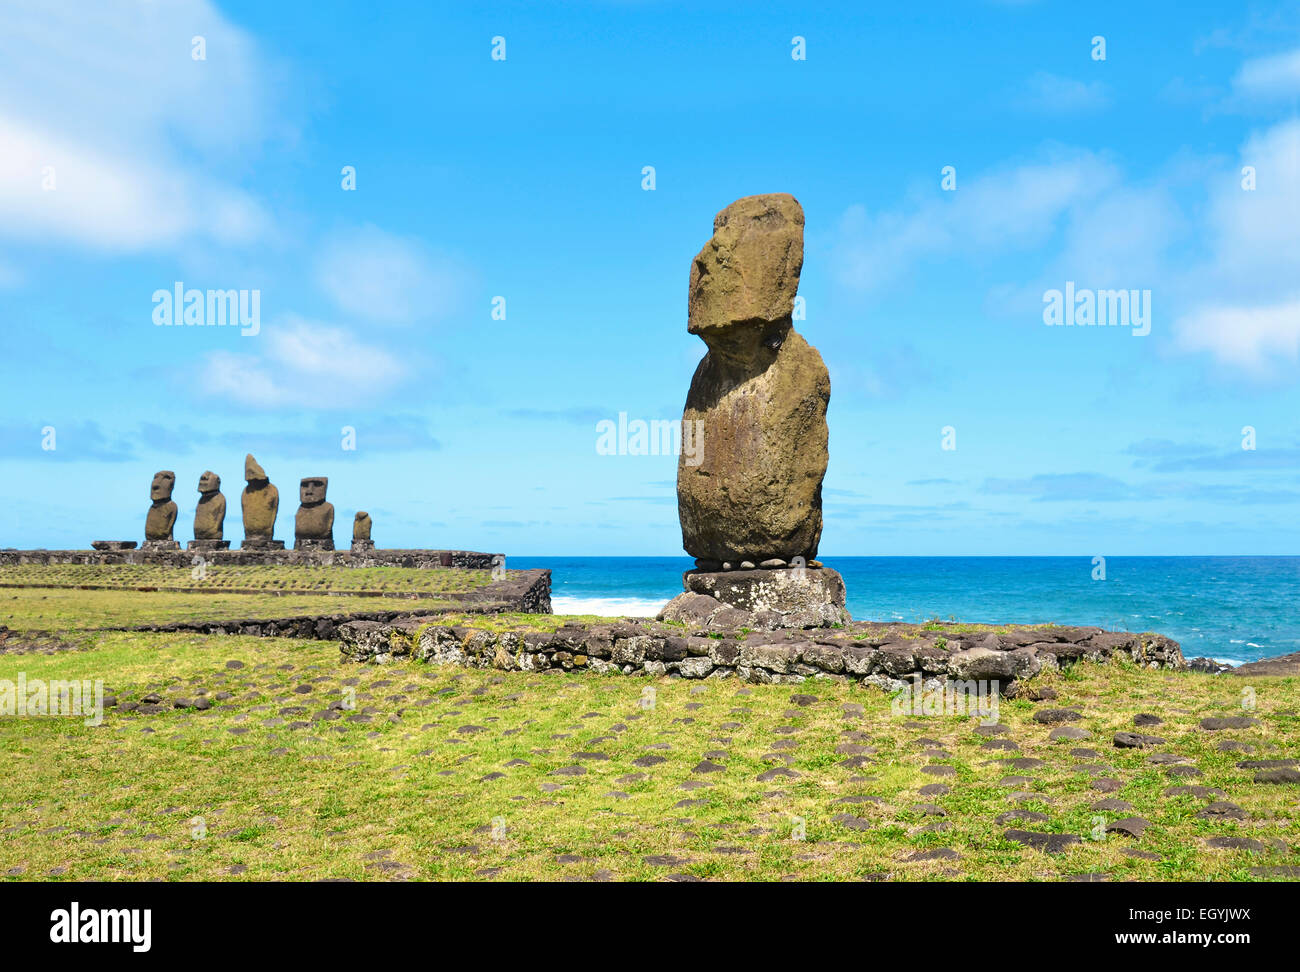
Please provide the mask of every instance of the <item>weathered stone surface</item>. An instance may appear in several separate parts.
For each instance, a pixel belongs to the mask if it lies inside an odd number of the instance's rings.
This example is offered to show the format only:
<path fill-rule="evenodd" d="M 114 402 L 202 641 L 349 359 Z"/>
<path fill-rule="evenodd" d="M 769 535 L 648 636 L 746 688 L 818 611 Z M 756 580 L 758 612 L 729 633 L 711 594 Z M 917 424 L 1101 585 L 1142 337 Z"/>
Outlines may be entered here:
<path fill-rule="evenodd" d="M 195 540 L 221 541 L 223 537 L 223 528 L 226 509 L 226 500 L 220 491 L 220 476 L 210 471 L 205 471 L 201 476 L 198 486 L 200 498 L 196 508 L 193 530 Z"/>
<path fill-rule="evenodd" d="M 175 482 L 175 472 L 164 470 L 156 473 L 151 484 L 151 497 L 152 503 L 146 518 L 145 533 L 146 542 L 153 541 L 173 542 L 173 530 L 177 515 L 177 506 L 171 498 Z"/>
<path fill-rule="evenodd" d="M 354 543 L 358 541 L 371 541 L 372 520 L 368 512 L 360 511 L 355 514 L 353 528 L 353 533 L 352 538 Z"/>
<path fill-rule="evenodd" d="M 820 356 L 793 328 L 792 311 L 802 265 L 804 217 L 798 202 L 786 193 L 742 198 L 717 214 L 713 236 L 693 261 L 689 289 L 689 332 L 702 337 L 709 349 L 692 378 L 683 417 L 685 434 L 702 434 L 701 448 L 680 451 L 678 473 L 678 502 L 684 549 L 698 560 L 737 564 L 802 558 L 805 564 L 816 555 L 822 527 L 822 482 L 828 461 L 826 411 L 830 393 L 829 375 Z"/>
<path fill-rule="evenodd" d="M 846 623 L 851 619 L 844 607 L 846 592 L 841 574 L 827 568 L 782 568 L 718 572 L 687 571 L 683 579 L 685 592 L 664 607 L 659 619 L 715 622 L 722 614 L 718 606 L 735 608 L 744 614 L 743 618 L 725 618 L 735 627 L 747 627 L 757 630 L 822 627 Z"/>
<path fill-rule="evenodd" d="M 245 478 L 248 483 L 241 496 L 241 505 L 245 539 L 243 547 L 264 547 L 273 544 L 274 526 L 278 510 L 278 490 L 269 480 L 265 472 L 252 455 L 248 454 L 245 461 Z"/>
<path fill-rule="evenodd" d="M 314 547 L 333 549 L 334 506 L 325 500 L 328 483 L 328 477 L 304 477 L 300 484 L 300 506 L 295 517 L 295 549 Z"/>
<path fill-rule="evenodd" d="M 132 550 L 137 547 L 137 541 L 130 540 L 116 541 L 98 540 L 91 543 L 92 549 L 103 551 L 121 551 Z"/>

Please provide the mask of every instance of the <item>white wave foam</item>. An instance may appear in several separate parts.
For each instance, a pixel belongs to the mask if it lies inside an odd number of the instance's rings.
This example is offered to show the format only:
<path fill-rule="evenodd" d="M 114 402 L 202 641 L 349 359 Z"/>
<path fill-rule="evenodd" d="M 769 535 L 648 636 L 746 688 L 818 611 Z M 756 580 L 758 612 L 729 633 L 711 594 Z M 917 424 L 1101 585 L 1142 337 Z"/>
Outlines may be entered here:
<path fill-rule="evenodd" d="M 592 615 L 602 617 L 655 617 L 668 600 L 664 599 L 630 597 L 624 598 L 552 596 L 552 609 L 555 614 L 564 615 Z"/>

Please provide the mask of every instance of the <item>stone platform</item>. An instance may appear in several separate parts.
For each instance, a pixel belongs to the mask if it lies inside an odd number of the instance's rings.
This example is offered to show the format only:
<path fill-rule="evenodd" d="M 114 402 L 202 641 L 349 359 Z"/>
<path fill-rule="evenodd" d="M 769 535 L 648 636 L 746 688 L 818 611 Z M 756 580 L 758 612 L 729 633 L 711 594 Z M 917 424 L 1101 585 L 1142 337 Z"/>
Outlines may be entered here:
<path fill-rule="evenodd" d="M 506 566 L 503 555 L 471 551 L 412 549 L 290 550 L 272 547 L 203 551 L 206 562 L 215 565 L 300 565 L 356 567 L 390 566 L 428 569 L 442 567 L 474 569 L 490 569 L 498 565 Z M 190 567 L 194 556 L 192 552 L 175 549 L 147 549 L 40 550 L 0 550 L 0 566 L 67 564 L 148 564 Z"/>
<path fill-rule="evenodd" d="M 381 662 L 403 657 L 483 668 L 534 671 L 590 670 L 597 673 L 663 675 L 691 678 L 734 678 L 755 683 L 798 683 L 810 678 L 844 678 L 890 690 L 904 689 L 913 679 L 936 685 L 951 679 L 997 681 L 1001 695 L 1014 696 L 1017 682 L 1047 669 L 1067 667 L 1079 660 L 1104 661 L 1123 658 L 1147 668 L 1185 668 L 1179 643 L 1155 633 L 1110 632 L 1096 627 L 889 624 L 857 621 L 841 628 L 790 629 L 766 632 L 729 629 L 710 622 L 695 626 L 644 619 L 565 625 L 554 631 L 536 630 L 524 624 L 511 631 L 448 625 L 421 618 L 392 622 L 354 621 L 340 626 L 341 652 L 348 661 Z"/>
<path fill-rule="evenodd" d="M 845 607 L 846 591 L 842 576 L 836 571 L 824 567 L 758 568 L 715 572 L 695 570 L 683 574 L 684 593 L 668 603 L 658 617 L 662 620 L 760 630 L 774 630 L 784 628 L 815 628 L 846 624 L 851 620 Z"/>

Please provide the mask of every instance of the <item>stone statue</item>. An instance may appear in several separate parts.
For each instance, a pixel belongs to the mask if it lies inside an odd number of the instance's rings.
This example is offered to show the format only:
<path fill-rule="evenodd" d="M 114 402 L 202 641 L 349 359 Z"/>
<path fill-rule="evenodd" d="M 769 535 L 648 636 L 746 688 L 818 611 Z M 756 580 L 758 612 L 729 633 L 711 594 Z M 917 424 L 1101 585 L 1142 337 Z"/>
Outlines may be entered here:
<path fill-rule="evenodd" d="M 295 549 L 314 549 L 334 550 L 333 537 L 334 506 L 325 500 L 328 483 L 328 477 L 304 477 L 300 484 L 300 505 L 295 518 Z"/>
<path fill-rule="evenodd" d="M 827 406 L 830 394 L 829 374 L 819 354 L 793 329 L 792 311 L 802 267 L 804 214 L 798 202 L 786 193 L 742 198 L 716 215 L 714 235 L 695 258 L 690 273 L 688 331 L 701 337 L 709 348 L 693 377 L 684 412 L 684 422 L 702 422 L 706 435 L 703 456 L 690 465 L 685 449 L 679 458 L 678 485 L 679 514 L 686 552 L 706 562 L 758 564 L 772 560 L 815 559 L 822 527 L 822 483 L 828 460 Z"/>
<path fill-rule="evenodd" d="M 221 541 L 223 537 L 223 529 L 226 510 L 226 499 L 220 491 L 221 477 L 210 471 L 205 471 L 201 476 L 198 486 L 200 497 L 195 513 L 194 524 L 194 537 L 196 541 Z"/>
<path fill-rule="evenodd" d="M 360 511 L 355 514 L 353 528 L 352 549 L 355 551 L 368 550 L 375 548 L 371 536 L 372 521 L 368 512 Z"/>
<path fill-rule="evenodd" d="M 151 494 L 152 504 L 147 515 L 145 529 L 146 549 L 179 549 L 179 544 L 173 540 L 173 530 L 177 515 L 177 506 L 172 497 L 175 481 L 175 472 L 165 470 L 155 473 L 151 486 Z"/>
<path fill-rule="evenodd" d="M 661 616 L 671 620 L 698 620 L 724 609 L 743 612 L 753 628 L 814 627 L 847 621 L 843 578 L 815 561 L 822 528 L 822 484 L 828 461 L 829 374 L 820 356 L 793 327 L 795 300 L 803 262 L 804 213 L 790 194 L 768 194 L 738 199 L 715 216 L 713 235 L 691 263 L 688 299 L 688 332 L 699 336 L 709 348 L 692 378 L 684 410 L 677 488 L 683 545 L 698 567 L 684 576 L 685 593 L 669 604 Z M 687 435 L 703 441 L 701 448 L 687 449 Z"/>
<path fill-rule="evenodd" d="M 269 480 L 268 476 L 252 454 L 246 455 L 244 476 L 248 484 L 240 496 L 245 537 L 241 548 L 283 549 L 285 543 L 273 539 L 274 526 L 278 510 L 278 490 Z"/>

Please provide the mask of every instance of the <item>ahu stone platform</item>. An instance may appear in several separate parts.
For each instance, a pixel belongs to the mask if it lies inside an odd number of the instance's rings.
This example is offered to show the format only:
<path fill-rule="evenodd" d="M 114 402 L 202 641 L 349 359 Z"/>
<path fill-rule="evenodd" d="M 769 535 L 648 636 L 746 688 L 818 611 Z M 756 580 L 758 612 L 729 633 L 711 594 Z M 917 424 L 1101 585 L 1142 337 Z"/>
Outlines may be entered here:
<path fill-rule="evenodd" d="M 1114 632 L 1095 627 L 851 623 L 843 627 L 758 631 L 630 619 L 605 623 L 571 623 L 552 631 L 521 626 L 513 630 L 496 630 L 413 618 L 389 623 L 358 620 L 338 628 L 344 660 L 382 663 L 398 657 L 500 670 L 566 671 L 677 676 L 687 678 L 735 678 L 755 683 L 797 683 L 813 677 L 849 679 L 891 690 L 903 689 L 911 680 L 997 681 L 1001 695 L 1014 696 L 1017 682 L 1045 670 L 1067 667 L 1079 660 L 1100 661 L 1123 659 L 1148 668 L 1185 668 L 1179 644 L 1161 634 Z"/>
<path fill-rule="evenodd" d="M 190 567 L 199 552 L 209 565 L 302 565 L 311 566 L 440 568 L 488 569 L 505 565 L 505 555 L 461 550 L 390 549 L 343 550 L 259 548 L 255 549 L 168 550 L 148 549 L 32 550 L 0 549 L 0 566 L 67 564 L 143 564 Z"/>

